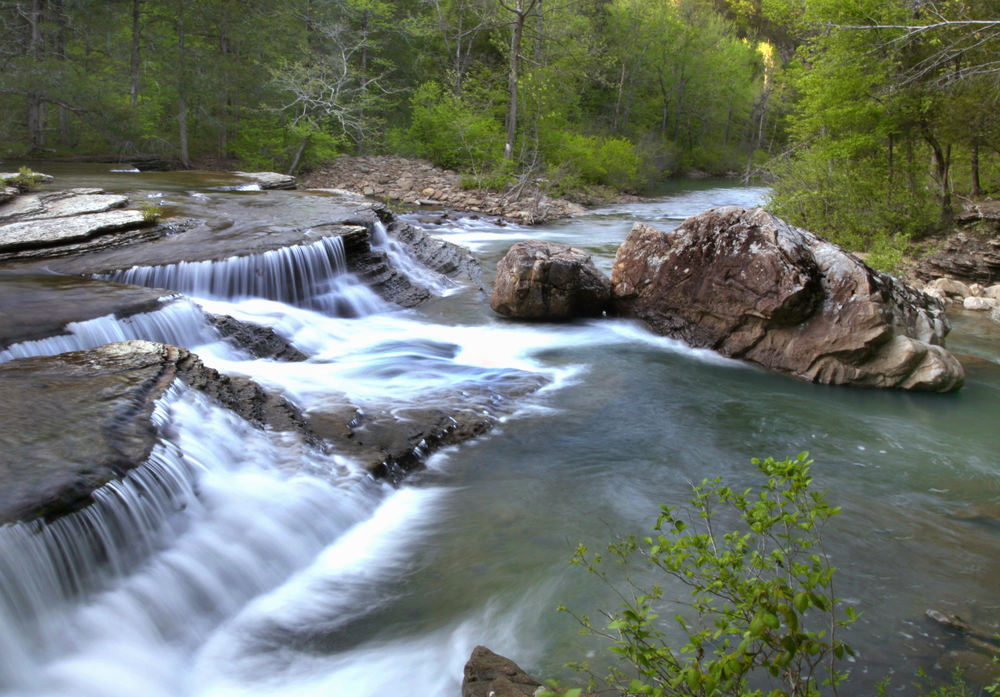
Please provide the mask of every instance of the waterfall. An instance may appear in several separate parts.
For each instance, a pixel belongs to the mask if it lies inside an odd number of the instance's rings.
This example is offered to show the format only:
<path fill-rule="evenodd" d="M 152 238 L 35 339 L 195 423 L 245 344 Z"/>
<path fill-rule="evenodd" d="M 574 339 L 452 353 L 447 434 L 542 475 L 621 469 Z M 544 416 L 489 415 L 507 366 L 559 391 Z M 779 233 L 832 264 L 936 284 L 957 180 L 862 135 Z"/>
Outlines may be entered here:
<path fill-rule="evenodd" d="M 66 334 L 13 344 L 0 352 L 0 364 L 16 358 L 24 358 L 30 356 L 51 356 L 68 351 L 80 351 L 120 341 L 139 339 L 188 348 L 221 342 L 222 338 L 217 330 L 209 324 L 204 312 L 190 300 L 177 300 L 161 309 L 120 318 L 110 315 L 80 322 L 71 322 L 65 327 Z M 220 344 L 218 353 L 231 358 L 245 357 L 243 353 Z"/>
<path fill-rule="evenodd" d="M 49 523 L 41 521 L 0 527 L 0 687 L 31 695 L 123 695 L 177 693 L 193 652 L 213 631 L 255 597 L 280 585 L 352 526 L 370 516 L 380 498 L 381 487 L 340 458 L 320 453 L 284 435 L 260 431 L 188 388 L 174 388 L 158 404 L 153 417 L 162 439 L 145 465 L 94 492 L 94 504 Z M 298 473 L 300 464 L 324 478 Z M 137 690 L 148 681 L 153 692 Z"/>
<path fill-rule="evenodd" d="M 263 298 L 343 317 L 356 317 L 374 313 L 384 309 L 381 300 L 348 273 L 343 241 L 338 235 L 310 244 L 292 246 L 257 254 L 232 257 L 217 261 L 186 262 L 157 266 L 138 266 L 94 277 L 127 284 L 170 289 L 180 293 L 210 300 L 233 300 L 251 298 Z"/>
<path fill-rule="evenodd" d="M 381 221 L 376 220 L 372 237 L 372 246 L 385 252 L 394 267 L 409 278 L 413 282 L 423 286 L 442 296 L 456 287 L 447 277 L 426 268 L 402 245 L 396 240 L 389 237 L 386 227 Z"/>

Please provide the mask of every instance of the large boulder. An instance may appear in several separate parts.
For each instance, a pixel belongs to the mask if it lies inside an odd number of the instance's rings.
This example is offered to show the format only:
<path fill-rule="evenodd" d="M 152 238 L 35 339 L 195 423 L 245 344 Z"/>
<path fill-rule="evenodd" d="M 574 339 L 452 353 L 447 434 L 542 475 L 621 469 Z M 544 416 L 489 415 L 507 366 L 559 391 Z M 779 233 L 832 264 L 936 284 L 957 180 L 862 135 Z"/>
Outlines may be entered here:
<path fill-rule="evenodd" d="M 464 669 L 464 677 L 462 687 L 462 697 L 532 697 L 541 684 L 529 676 L 511 660 L 497 654 L 482 646 L 477 646 L 473 651 Z"/>
<path fill-rule="evenodd" d="M 613 298 L 618 314 L 643 319 L 655 332 L 814 382 L 946 392 L 960 388 L 964 381 L 963 367 L 943 347 L 948 326 L 943 303 L 885 274 L 875 271 L 842 249 L 802 229 L 795 228 L 761 210 L 733 206 L 713 209 L 691 218 L 669 233 L 637 222 L 618 251 L 612 274 Z"/>
<path fill-rule="evenodd" d="M 494 311 L 509 317 L 537 320 L 562 320 L 578 317 L 600 316 L 609 306 L 610 283 L 607 277 L 594 266 L 589 254 L 582 250 L 558 243 L 530 240 L 515 244 L 497 266 L 496 280 L 490 304 Z"/>

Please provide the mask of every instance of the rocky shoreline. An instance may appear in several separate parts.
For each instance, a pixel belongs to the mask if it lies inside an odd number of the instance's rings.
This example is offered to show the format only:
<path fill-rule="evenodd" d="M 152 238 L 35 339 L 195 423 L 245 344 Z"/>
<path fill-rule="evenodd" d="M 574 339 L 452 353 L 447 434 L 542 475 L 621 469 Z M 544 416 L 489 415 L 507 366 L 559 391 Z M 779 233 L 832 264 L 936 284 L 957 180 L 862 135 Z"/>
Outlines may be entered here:
<path fill-rule="evenodd" d="M 443 208 L 463 212 L 495 216 L 511 222 L 530 224 L 582 214 L 586 208 L 568 200 L 550 197 L 535 184 L 530 183 L 509 193 L 462 188 L 460 175 L 454 171 L 438 168 L 428 161 L 408 159 L 394 156 L 373 156 L 365 157 L 343 156 L 302 176 L 300 183 L 302 189 L 330 189 L 348 191 L 391 203 L 399 203 L 436 209 Z M 631 200 L 637 197 L 622 197 Z"/>

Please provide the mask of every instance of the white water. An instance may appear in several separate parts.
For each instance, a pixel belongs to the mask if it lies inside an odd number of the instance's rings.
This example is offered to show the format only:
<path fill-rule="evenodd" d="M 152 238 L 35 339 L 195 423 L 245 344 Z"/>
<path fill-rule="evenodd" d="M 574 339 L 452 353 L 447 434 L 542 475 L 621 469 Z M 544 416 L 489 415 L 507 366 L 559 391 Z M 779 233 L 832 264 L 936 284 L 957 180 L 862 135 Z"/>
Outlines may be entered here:
<path fill-rule="evenodd" d="M 189 300 L 173 300 L 160 310 L 132 315 L 121 319 L 110 315 L 86 321 L 70 323 L 65 327 L 66 334 L 37 340 L 18 343 L 0 351 L 0 363 L 21 357 L 52 355 L 72 351 L 84 350 L 110 343 L 138 339 L 186 347 L 214 345 L 209 352 L 236 360 L 245 355 L 222 341 L 221 336 L 208 322 L 200 308 Z"/>
<path fill-rule="evenodd" d="M 219 261 L 185 262 L 160 266 L 138 266 L 97 277 L 116 282 L 158 288 L 168 288 L 191 296 L 219 300 L 260 297 L 296 306 L 307 307 L 342 316 L 357 316 L 378 311 L 384 307 L 380 300 L 347 272 L 342 238 L 328 237 L 312 244 L 292 246 L 258 254 L 233 257 Z"/>

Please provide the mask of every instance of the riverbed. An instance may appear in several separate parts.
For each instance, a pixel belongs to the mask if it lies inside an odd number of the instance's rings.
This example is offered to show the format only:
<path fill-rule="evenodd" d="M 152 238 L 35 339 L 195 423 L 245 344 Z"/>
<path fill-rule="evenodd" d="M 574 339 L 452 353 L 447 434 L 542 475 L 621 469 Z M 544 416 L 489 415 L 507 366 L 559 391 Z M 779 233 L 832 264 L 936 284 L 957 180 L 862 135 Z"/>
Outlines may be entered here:
<path fill-rule="evenodd" d="M 464 663 L 477 643 L 510 657 L 538 678 L 575 679 L 568 661 L 608 662 L 603 646 L 583 636 L 559 604 L 592 616 L 615 604 L 610 592 L 567 561 L 581 541 L 596 550 L 620 533 L 646 534 L 662 503 L 684 503 L 693 484 L 719 475 L 736 488 L 761 482 L 749 459 L 810 451 L 816 484 L 841 511 L 823 537 L 837 573 L 836 593 L 862 615 L 843 637 L 858 653 L 848 664 L 851 694 L 872 694 L 877 681 L 891 676 L 890 691 L 909 695 L 918 668 L 932 672 L 955 640 L 923 616 L 928 607 L 960 615 L 994 630 L 1000 625 L 1000 432 L 1000 357 L 991 328 L 973 317 L 959 317 L 948 348 L 974 355 L 965 388 L 951 396 L 809 385 L 653 335 L 633 321 L 597 320 L 564 324 L 518 324 L 491 313 L 487 295 L 471 286 L 440 281 L 437 298 L 414 310 L 392 309 L 352 287 L 348 317 L 253 298 L 193 297 L 205 309 L 272 327 L 310 357 L 305 364 L 252 359 L 192 329 L 192 349 L 219 371 L 249 375 L 307 410 L 349 397 L 385 411 L 452 400 L 531 372 L 545 379 L 544 389 L 505 408 L 501 425 L 480 439 L 436 453 L 397 488 L 371 479 L 344 454 L 325 454 L 255 431 L 193 393 L 175 392 L 161 405 L 166 467 L 181 467 L 191 492 L 176 494 L 185 505 L 158 522 L 149 555 L 82 594 L 53 601 L 39 588 L 32 613 L 9 605 L 0 614 L 0 695 L 100 696 L 387 695 L 458 696 Z M 498 259 L 518 239 L 541 238 L 582 247 L 606 273 L 633 221 L 669 228 L 712 205 L 758 205 L 768 191 L 723 180 L 698 180 L 664 190 L 647 202 L 601 208 L 571 219 L 529 228 L 468 217 L 425 228 L 474 251 L 483 260 L 487 294 Z M 322 211 L 324 194 L 259 191 L 215 174 L 112 172 L 110 165 L 46 168 L 58 187 L 97 186 L 161 206 L 164 214 L 189 216 L 234 229 L 285 229 Z M 0 576 L 8 585 L 22 572 L 0 556 Z M 401 212 L 414 225 L 426 213 Z"/>

